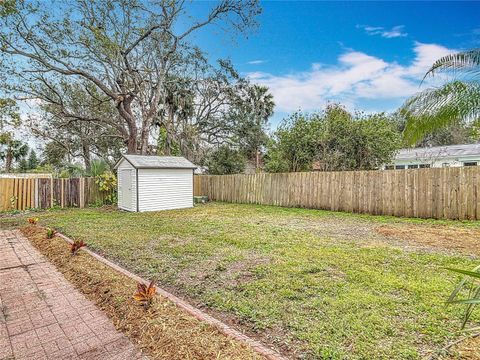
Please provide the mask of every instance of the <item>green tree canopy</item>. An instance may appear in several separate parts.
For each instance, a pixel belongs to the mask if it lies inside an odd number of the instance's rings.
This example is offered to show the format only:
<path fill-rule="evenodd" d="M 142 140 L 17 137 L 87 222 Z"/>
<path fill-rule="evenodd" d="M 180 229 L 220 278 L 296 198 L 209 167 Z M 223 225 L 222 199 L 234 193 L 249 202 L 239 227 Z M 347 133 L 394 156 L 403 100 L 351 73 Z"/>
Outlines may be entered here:
<path fill-rule="evenodd" d="M 36 169 L 39 165 L 40 162 L 34 149 L 31 149 L 29 155 L 27 163 L 28 165 L 28 170 L 32 170 Z"/>
<path fill-rule="evenodd" d="M 55 141 L 51 141 L 46 143 L 43 149 L 42 158 L 42 166 L 50 166 L 56 171 L 60 170 L 65 164 L 69 162 L 69 154 L 67 150 Z"/>
<path fill-rule="evenodd" d="M 360 113 L 351 114 L 338 105 L 330 105 L 324 112 L 311 114 L 296 113 L 288 118 L 280 125 L 268 147 L 266 159 L 266 170 L 275 172 L 311 170 L 315 162 L 317 169 L 328 171 L 345 170 L 360 170 L 375 169 L 391 161 L 395 153 L 401 146 L 401 137 L 395 123 L 384 114 L 367 115 Z"/>
<path fill-rule="evenodd" d="M 12 127 L 19 127 L 21 120 L 18 106 L 15 100 L 8 98 L 0 98 L 0 133 L 6 131 Z"/>
<path fill-rule="evenodd" d="M 245 158 L 243 154 L 238 150 L 233 149 L 227 145 L 222 145 L 216 149 L 211 152 L 207 158 L 206 165 L 208 169 L 209 174 L 217 175 L 242 173 L 245 168 Z"/>

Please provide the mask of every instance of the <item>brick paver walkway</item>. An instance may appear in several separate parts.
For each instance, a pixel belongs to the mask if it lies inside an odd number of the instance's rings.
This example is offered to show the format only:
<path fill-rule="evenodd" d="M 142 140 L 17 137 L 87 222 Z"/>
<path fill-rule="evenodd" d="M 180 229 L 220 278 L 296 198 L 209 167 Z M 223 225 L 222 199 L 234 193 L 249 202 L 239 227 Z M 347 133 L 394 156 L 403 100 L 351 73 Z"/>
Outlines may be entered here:
<path fill-rule="evenodd" d="M 0 231 L 0 359 L 132 359 L 144 358 L 124 335 L 116 330 L 106 315 L 74 288 L 22 235 L 19 231 Z"/>

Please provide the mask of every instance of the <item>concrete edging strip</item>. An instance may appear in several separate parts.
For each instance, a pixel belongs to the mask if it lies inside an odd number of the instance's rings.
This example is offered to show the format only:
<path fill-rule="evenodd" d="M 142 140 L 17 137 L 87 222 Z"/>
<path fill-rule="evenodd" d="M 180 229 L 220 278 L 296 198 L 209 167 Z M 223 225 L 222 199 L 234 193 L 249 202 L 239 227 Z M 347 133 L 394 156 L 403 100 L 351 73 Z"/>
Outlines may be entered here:
<path fill-rule="evenodd" d="M 260 342 L 255 340 L 215 318 L 210 315 L 191 305 L 185 301 L 156 285 L 157 293 L 173 302 L 177 306 L 183 309 L 188 313 L 201 321 L 205 322 L 215 327 L 224 334 L 242 342 L 253 348 L 256 352 L 270 360 L 287 360 L 287 358 L 283 356 L 276 351 L 267 347 Z M 127 270 L 115 263 L 101 256 L 88 248 L 82 248 L 81 250 L 86 252 L 96 259 L 120 273 L 138 282 L 148 285 L 148 281 Z M 61 233 L 57 232 L 56 235 L 60 237 L 72 245 L 73 240 Z"/>

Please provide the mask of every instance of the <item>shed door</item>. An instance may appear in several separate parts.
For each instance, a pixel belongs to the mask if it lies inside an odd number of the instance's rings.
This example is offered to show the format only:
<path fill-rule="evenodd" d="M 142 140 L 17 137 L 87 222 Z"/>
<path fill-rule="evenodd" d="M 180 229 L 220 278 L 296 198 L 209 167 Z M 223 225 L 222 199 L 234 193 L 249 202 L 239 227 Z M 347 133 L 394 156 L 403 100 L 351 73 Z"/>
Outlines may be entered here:
<path fill-rule="evenodd" d="M 122 207 L 123 207 L 127 209 L 132 209 L 132 181 L 131 170 L 121 170 L 121 181 L 122 187 L 121 185 L 122 199 Z"/>

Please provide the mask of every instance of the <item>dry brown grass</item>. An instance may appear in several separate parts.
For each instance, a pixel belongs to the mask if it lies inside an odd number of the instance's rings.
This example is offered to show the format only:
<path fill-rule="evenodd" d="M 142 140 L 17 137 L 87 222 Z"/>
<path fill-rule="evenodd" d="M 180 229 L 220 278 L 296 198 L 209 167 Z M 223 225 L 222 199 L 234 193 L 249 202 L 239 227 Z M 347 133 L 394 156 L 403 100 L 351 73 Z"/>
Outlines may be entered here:
<path fill-rule="evenodd" d="M 448 252 L 454 252 L 467 255 L 480 256 L 480 229 L 473 229 L 456 227 L 452 227 L 440 225 L 415 225 L 402 224 L 398 225 L 384 225 L 376 228 L 377 232 L 387 237 L 399 239 L 408 243 L 409 245 L 438 250 L 444 250 Z"/>
<path fill-rule="evenodd" d="M 78 289 L 89 299 L 93 301 L 113 322 L 116 328 L 126 334 L 146 354 L 155 359 L 265 359 L 246 345 L 223 334 L 217 329 L 198 320 L 173 304 L 167 299 L 157 295 L 153 304 L 147 311 L 133 300 L 133 295 L 136 289 L 136 283 L 131 279 L 117 272 L 98 261 L 85 252 L 81 252 L 73 258 L 70 254 L 70 247 L 64 240 L 57 237 L 50 239 L 46 239 L 44 229 L 29 226 L 22 230 L 36 248 Z"/>
<path fill-rule="evenodd" d="M 466 340 L 455 348 L 451 350 L 456 353 L 456 357 L 451 357 L 448 359 L 458 359 L 467 360 L 480 359 L 480 337 L 471 338 Z"/>
<path fill-rule="evenodd" d="M 451 344 L 445 348 L 438 351 L 438 353 L 432 356 L 427 360 L 476 360 L 480 359 L 480 336 L 477 334 L 472 334 L 469 336 L 467 336 Z"/>

